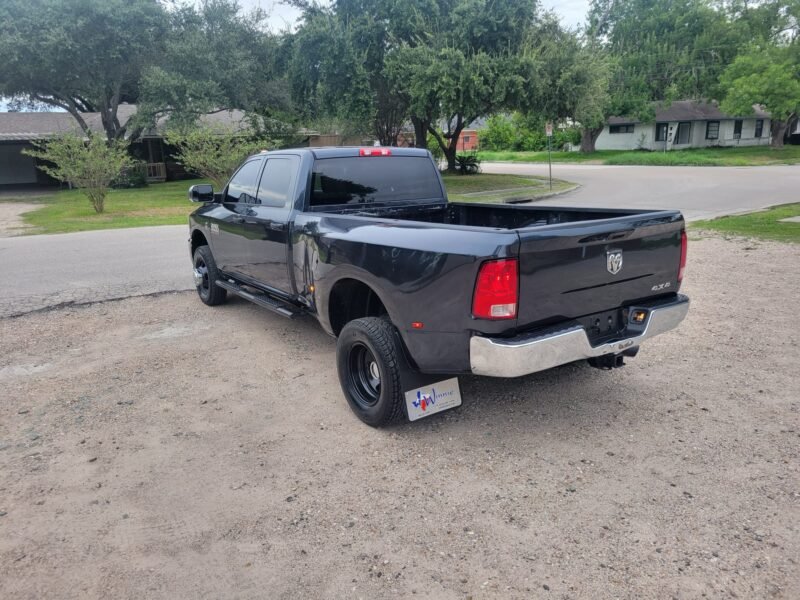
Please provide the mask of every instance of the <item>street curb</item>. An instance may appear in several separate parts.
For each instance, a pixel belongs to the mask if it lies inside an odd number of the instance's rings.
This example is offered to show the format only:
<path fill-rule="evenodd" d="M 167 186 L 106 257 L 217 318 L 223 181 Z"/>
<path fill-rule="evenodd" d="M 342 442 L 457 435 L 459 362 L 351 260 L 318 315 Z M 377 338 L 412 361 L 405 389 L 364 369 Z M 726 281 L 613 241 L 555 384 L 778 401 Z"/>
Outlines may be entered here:
<path fill-rule="evenodd" d="M 579 183 L 574 185 L 566 189 L 554 192 L 551 192 L 534 198 L 510 199 L 503 201 L 507 204 L 522 204 L 538 202 L 538 201 L 566 194 L 574 191 L 582 187 Z"/>

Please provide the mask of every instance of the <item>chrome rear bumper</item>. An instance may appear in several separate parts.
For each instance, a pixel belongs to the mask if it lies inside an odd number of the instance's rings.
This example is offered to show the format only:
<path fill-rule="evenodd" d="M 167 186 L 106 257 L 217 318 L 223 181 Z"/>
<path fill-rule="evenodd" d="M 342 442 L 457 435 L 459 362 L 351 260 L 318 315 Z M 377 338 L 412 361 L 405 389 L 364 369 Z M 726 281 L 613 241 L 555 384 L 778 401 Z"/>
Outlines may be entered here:
<path fill-rule="evenodd" d="M 648 339 L 677 327 L 686 316 L 689 306 L 689 297 L 679 295 L 677 299 L 661 304 L 629 307 L 633 309 L 642 308 L 648 310 L 646 321 L 639 326 L 629 325 L 628 329 L 634 332 L 631 336 L 592 346 L 583 326 L 574 322 L 559 329 L 524 335 L 509 339 L 473 336 L 470 341 L 470 359 L 472 372 L 477 375 L 500 377 L 517 377 L 576 361 L 611 354 L 618 354 L 636 346 Z"/>

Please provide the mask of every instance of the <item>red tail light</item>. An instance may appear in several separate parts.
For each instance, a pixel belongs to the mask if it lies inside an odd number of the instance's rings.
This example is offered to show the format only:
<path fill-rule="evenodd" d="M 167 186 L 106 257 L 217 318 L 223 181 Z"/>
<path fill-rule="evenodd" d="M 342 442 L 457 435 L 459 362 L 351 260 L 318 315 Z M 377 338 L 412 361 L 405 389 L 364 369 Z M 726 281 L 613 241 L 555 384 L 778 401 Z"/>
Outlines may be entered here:
<path fill-rule="evenodd" d="M 372 148 L 360 148 L 359 155 L 363 157 L 368 156 L 391 156 L 391 151 L 389 148 L 379 147 L 374 147 Z"/>
<path fill-rule="evenodd" d="M 678 278 L 678 282 L 682 282 L 684 276 L 687 259 L 687 255 L 688 243 L 687 235 L 685 229 L 681 233 L 681 248 L 679 268 Z"/>
<path fill-rule="evenodd" d="M 477 318 L 498 320 L 499 319 L 512 319 L 517 317 L 518 289 L 518 259 L 502 259 L 485 262 L 481 267 L 477 279 L 473 301 L 473 316 Z"/>

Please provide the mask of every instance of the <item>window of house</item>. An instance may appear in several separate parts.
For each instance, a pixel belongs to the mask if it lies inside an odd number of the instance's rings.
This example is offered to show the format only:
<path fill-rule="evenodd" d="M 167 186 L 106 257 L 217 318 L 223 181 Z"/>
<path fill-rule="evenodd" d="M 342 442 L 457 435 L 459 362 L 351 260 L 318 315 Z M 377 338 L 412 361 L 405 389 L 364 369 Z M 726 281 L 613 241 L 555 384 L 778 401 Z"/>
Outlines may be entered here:
<path fill-rule="evenodd" d="M 736 120 L 734 123 L 734 138 L 736 139 L 741 139 L 743 121 L 741 120 Z"/>
<path fill-rule="evenodd" d="M 609 134 L 634 133 L 634 124 L 626 124 L 622 125 L 609 125 Z"/>
<path fill-rule="evenodd" d="M 757 138 L 761 138 L 763 134 L 763 127 L 764 121 L 760 119 L 755 121 L 755 130 L 754 137 Z"/>
<path fill-rule="evenodd" d="M 463 139 L 464 143 L 469 143 L 470 141 L 470 136 L 464 136 Z"/>
<path fill-rule="evenodd" d="M 691 122 L 680 122 L 678 125 L 676 144 L 690 144 Z"/>
<path fill-rule="evenodd" d="M 708 121 L 706 129 L 706 140 L 715 140 L 719 138 L 720 121 Z"/>
<path fill-rule="evenodd" d="M 668 123 L 656 123 L 656 128 L 655 141 L 660 142 L 665 142 L 667 139 L 668 127 Z"/>
<path fill-rule="evenodd" d="M 258 176 L 263 163 L 263 159 L 258 158 L 247 162 L 233 175 L 226 189 L 224 201 L 227 203 L 255 203 L 256 194 L 256 190 L 258 183 Z"/>

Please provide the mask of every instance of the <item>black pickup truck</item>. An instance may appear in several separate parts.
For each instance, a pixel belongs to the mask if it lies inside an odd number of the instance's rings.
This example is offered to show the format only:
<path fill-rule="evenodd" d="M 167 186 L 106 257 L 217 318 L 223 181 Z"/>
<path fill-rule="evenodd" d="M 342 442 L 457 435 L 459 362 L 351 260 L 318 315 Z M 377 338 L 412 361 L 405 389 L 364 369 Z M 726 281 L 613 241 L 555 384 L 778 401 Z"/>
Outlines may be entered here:
<path fill-rule="evenodd" d="M 219 194 L 209 185 L 192 185 L 188 197 L 204 204 L 190 215 L 190 247 L 195 283 L 201 300 L 208 305 L 221 304 L 229 291 L 288 318 L 306 314 L 315 317 L 327 333 L 337 337 L 337 366 L 342 389 L 352 410 L 365 423 L 378 427 L 403 418 L 412 420 L 461 404 L 457 375 L 466 373 L 498 377 L 517 377 L 583 359 L 600 368 L 621 367 L 625 356 L 635 356 L 642 341 L 676 327 L 687 314 L 689 299 L 678 293 L 685 267 L 687 242 L 683 217 L 677 210 L 652 211 L 461 203 L 449 203 L 444 183 L 429 152 L 419 149 L 373 147 L 301 149 L 266 152 L 249 157 Z"/>

